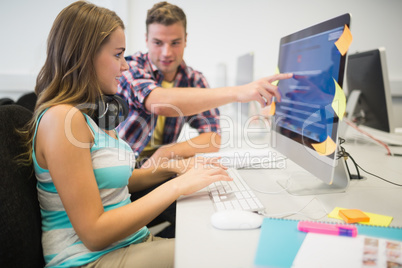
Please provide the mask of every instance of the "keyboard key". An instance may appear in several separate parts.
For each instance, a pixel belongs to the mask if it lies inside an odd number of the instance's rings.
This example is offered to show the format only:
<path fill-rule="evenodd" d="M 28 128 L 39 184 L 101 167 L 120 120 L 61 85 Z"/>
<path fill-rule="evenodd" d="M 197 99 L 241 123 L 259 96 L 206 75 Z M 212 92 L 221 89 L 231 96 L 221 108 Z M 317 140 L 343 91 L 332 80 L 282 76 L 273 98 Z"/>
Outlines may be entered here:
<path fill-rule="evenodd" d="M 223 210 L 225 210 L 225 206 L 224 206 L 223 202 L 218 202 L 216 203 L 215 204 L 215 205 L 218 211 Z"/>
<path fill-rule="evenodd" d="M 248 191 L 244 191 L 243 193 L 242 191 L 242 195 L 245 197 L 243 198 L 250 198 L 251 196 Z"/>
<path fill-rule="evenodd" d="M 231 210 L 229 209 L 233 209 L 233 205 L 232 205 L 231 201 L 227 201 L 223 202 L 225 206 L 225 208 Z"/>
<path fill-rule="evenodd" d="M 220 197 L 217 195 L 213 195 L 215 196 L 212 196 L 214 202 L 220 202 Z"/>
<path fill-rule="evenodd" d="M 234 208 L 239 210 L 243 209 L 242 208 L 238 200 L 233 200 L 232 203 Z"/>
<path fill-rule="evenodd" d="M 250 198 L 245 200 L 247 201 L 247 202 L 251 208 L 251 209 L 255 209 L 258 208 L 258 207 L 254 200 Z"/>
<path fill-rule="evenodd" d="M 237 199 L 243 199 L 244 197 L 242 193 L 243 192 L 236 192 L 233 194 L 235 194 Z"/>
<path fill-rule="evenodd" d="M 250 207 L 245 199 L 241 199 L 240 201 L 239 199 L 240 204 L 244 210 L 249 210 L 250 208 Z"/>

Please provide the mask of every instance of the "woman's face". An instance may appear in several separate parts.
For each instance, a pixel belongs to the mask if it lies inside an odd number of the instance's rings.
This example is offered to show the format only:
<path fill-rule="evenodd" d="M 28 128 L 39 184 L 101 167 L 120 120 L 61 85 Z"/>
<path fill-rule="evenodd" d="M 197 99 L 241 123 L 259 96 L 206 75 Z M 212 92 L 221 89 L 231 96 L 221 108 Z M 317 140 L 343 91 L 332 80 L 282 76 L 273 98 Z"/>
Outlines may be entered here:
<path fill-rule="evenodd" d="M 103 44 L 96 56 L 94 62 L 96 74 L 99 80 L 99 82 L 102 92 L 107 95 L 112 95 L 116 94 L 119 81 L 120 77 L 122 76 L 122 72 L 128 70 L 128 65 L 124 59 L 125 43 L 125 35 L 123 29 L 119 27 L 111 33 L 107 42 Z"/>

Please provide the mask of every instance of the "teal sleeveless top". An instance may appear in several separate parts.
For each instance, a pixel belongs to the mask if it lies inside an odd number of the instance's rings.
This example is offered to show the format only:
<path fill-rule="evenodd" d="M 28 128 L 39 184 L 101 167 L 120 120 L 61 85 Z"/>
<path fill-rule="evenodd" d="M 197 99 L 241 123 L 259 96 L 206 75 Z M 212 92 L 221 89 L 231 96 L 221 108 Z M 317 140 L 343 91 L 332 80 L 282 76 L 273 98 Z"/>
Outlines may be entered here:
<path fill-rule="evenodd" d="M 145 226 L 135 233 L 124 239 L 114 243 L 105 249 L 98 251 L 91 251 L 87 249 L 74 230 L 61 201 L 48 170 L 41 168 L 37 162 L 34 149 L 32 154 L 37 183 L 38 198 L 40 204 L 42 220 L 42 243 L 46 267 L 67 267 L 80 266 L 94 261 L 103 255 L 109 252 L 129 245 L 135 243 L 143 242 L 149 234 L 149 230 Z M 106 211 L 131 203 L 127 185 L 130 177 L 134 168 L 135 160 L 134 153 L 128 144 L 119 138 L 117 140 L 111 137 L 96 125 L 96 124 L 88 115 L 84 114 L 87 123 L 94 136 L 94 144 L 90 149 L 94 173 L 99 190 L 104 209 Z M 34 134 L 33 145 L 34 146 L 38 125 L 43 115 L 48 110 L 45 110 L 39 117 Z"/>

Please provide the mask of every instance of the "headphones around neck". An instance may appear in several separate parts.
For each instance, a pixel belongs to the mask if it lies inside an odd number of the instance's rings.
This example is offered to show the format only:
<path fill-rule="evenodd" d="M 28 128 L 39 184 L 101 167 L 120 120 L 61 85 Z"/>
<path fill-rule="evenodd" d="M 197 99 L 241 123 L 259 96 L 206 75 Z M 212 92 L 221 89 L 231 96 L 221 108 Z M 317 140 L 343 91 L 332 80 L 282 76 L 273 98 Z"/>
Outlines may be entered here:
<path fill-rule="evenodd" d="M 127 102 L 117 95 L 102 95 L 97 102 L 97 107 L 92 117 L 92 118 L 100 128 L 107 130 L 111 130 L 115 128 L 128 117 L 128 111 L 129 111 Z"/>

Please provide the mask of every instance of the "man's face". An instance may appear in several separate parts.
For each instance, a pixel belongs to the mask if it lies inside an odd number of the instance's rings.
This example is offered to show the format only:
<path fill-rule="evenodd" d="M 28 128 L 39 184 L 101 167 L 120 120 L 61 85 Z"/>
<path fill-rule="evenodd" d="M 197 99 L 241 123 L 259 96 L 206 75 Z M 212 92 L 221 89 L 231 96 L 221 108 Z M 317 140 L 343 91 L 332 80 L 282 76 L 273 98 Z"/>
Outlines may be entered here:
<path fill-rule="evenodd" d="M 181 22 L 178 22 L 169 26 L 165 26 L 157 23 L 150 24 L 148 27 L 148 33 L 146 37 L 146 43 L 148 48 L 149 56 L 153 64 L 155 64 L 163 74 L 165 80 L 170 82 L 174 80 L 177 70 L 183 59 L 184 49 L 186 46 L 186 35 L 184 27 Z"/>

